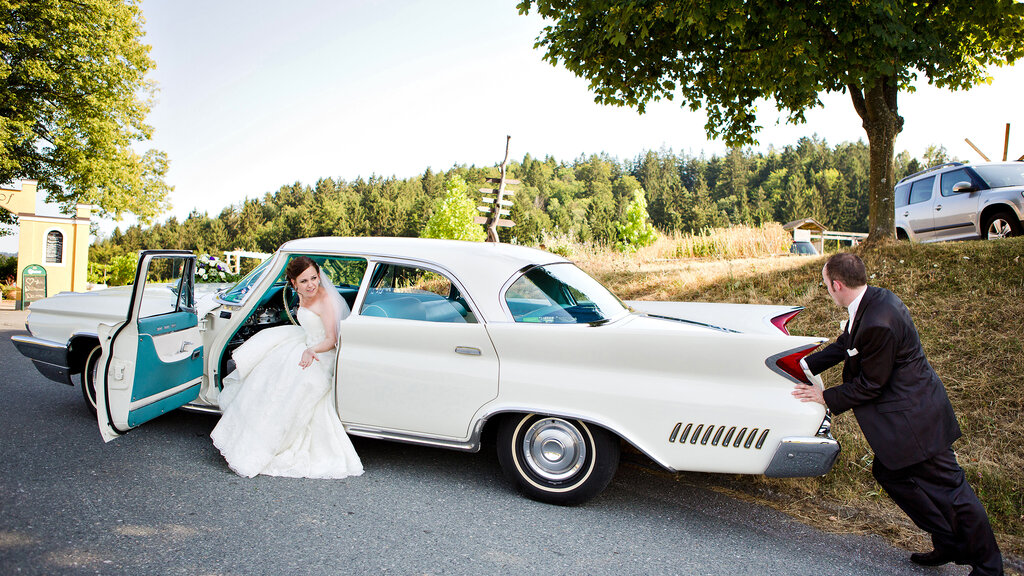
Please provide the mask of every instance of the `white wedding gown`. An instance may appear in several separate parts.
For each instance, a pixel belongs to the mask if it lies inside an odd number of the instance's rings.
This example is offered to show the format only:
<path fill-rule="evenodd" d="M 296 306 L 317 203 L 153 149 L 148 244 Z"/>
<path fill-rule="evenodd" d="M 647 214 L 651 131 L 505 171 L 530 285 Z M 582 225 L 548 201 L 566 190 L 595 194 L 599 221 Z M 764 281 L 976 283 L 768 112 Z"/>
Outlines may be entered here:
<path fill-rule="evenodd" d="M 363 474 L 363 468 L 351 442 L 338 418 L 333 402 L 333 387 L 337 349 L 318 354 L 319 360 L 304 369 L 298 364 L 305 348 L 322 341 L 325 336 L 324 324 L 316 313 L 300 307 L 296 316 L 301 326 L 281 326 L 260 331 L 233 352 L 237 370 L 224 379 L 224 388 L 217 399 L 224 414 L 210 435 L 213 441 L 235 473 L 249 478 L 260 474 L 276 476 L 317 478 L 341 478 Z"/>

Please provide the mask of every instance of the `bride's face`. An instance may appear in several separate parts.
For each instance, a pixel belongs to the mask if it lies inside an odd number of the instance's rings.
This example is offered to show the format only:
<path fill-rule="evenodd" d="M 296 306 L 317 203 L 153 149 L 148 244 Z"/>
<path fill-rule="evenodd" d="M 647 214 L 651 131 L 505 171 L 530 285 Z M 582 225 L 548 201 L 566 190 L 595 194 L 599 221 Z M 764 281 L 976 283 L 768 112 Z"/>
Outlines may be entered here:
<path fill-rule="evenodd" d="M 293 280 L 293 285 L 296 291 L 303 297 L 311 297 L 315 295 L 320 286 L 319 277 L 316 269 L 311 265 Z"/>

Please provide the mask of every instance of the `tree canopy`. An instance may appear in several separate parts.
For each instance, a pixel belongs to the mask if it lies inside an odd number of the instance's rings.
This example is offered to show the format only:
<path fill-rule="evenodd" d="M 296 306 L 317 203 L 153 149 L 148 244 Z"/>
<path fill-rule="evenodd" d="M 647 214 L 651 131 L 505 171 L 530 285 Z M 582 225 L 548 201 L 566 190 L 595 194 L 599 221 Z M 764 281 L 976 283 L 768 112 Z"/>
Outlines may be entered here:
<path fill-rule="evenodd" d="M 133 145 L 150 139 L 153 129 L 145 123 L 154 87 L 144 76 L 155 65 L 143 40 L 143 19 L 139 0 L 0 0 L 0 183 L 21 179 L 37 179 L 39 188 L 48 192 L 48 201 L 69 204 L 80 202 L 97 205 L 102 213 L 118 216 L 128 211 L 146 222 L 163 212 L 170 189 L 163 180 L 168 166 L 165 153 L 154 150 L 139 154 Z"/>
<path fill-rule="evenodd" d="M 706 132 L 735 147 L 756 142 L 758 100 L 769 99 L 793 122 L 803 122 L 805 110 L 821 105 L 819 93 L 847 92 L 862 120 L 871 149 L 870 212 L 872 239 L 893 238 L 894 142 L 904 123 L 897 106 L 897 93 L 914 89 L 912 83 L 921 76 L 938 87 L 963 90 L 990 79 L 985 72 L 990 65 L 1011 64 L 1024 54 L 1024 3 L 1007 0 L 906 1 L 872 0 L 845 2 L 740 0 L 653 2 L 609 0 L 522 0 L 518 6 L 522 14 L 534 9 L 553 24 L 544 28 L 535 45 L 545 50 L 545 59 L 589 80 L 597 102 L 635 107 L 642 113 L 647 102 L 678 97 L 686 107 L 707 112 Z"/>
<path fill-rule="evenodd" d="M 566 241 L 585 241 L 609 245 L 632 243 L 647 235 L 647 217 L 660 234 L 688 233 L 737 224 L 752 226 L 812 217 L 830 230 L 866 232 L 868 224 L 867 188 L 869 153 L 864 142 L 830 145 L 814 136 L 768 152 L 734 149 L 724 156 L 710 157 L 679 154 L 670 150 L 648 151 L 623 161 L 603 155 L 584 156 L 568 161 L 528 156 L 508 162 L 508 176 L 519 180 L 510 213 L 515 227 L 498 229 L 502 241 L 528 245 L 545 244 L 553 249 Z M 350 182 L 326 178 L 311 185 L 295 183 L 226 208 L 214 217 L 195 211 L 182 220 L 173 217 L 151 226 L 136 225 L 95 242 L 89 251 L 91 264 L 109 265 L 117 255 L 153 248 L 187 249 L 210 254 L 236 249 L 272 252 L 287 240 L 313 236 L 419 236 L 443 206 L 442 200 L 454 183 L 466 182 L 471 190 L 486 186 L 486 179 L 498 177 L 497 167 L 456 166 L 445 172 L 426 171 L 419 176 L 404 179 L 373 177 Z M 921 163 L 904 151 L 896 157 L 898 176 L 921 170 Z M 478 203 L 462 192 L 462 203 L 471 208 Z M 945 149 L 929 149 L 933 157 L 947 158 Z M 646 213 L 636 196 L 640 193 L 646 201 Z"/>

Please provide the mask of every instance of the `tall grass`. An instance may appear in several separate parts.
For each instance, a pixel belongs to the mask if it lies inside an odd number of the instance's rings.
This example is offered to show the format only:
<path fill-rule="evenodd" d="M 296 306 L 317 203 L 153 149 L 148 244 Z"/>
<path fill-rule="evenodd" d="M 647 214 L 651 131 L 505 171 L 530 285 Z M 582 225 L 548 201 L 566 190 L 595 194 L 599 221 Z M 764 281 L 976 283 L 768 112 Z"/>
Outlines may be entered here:
<path fill-rule="evenodd" d="M 628 267 L 641 263 L 695 258 L 724 260 L 788 254 L 792 239 L 791 235 L 775 222 L 758 227 L 740 226 L 725 228 L 706 229 L 693 233 L 661 233 L 652 245 L 640 248 L 634 253 L 621 253 L 602 245 L 579 241 L 567 236 L 547 236 L 542 244 L 545 249 L 563 255 L 588 268 L 603 267 L 617 268 Z"/>
<path fill-rule="evenodd" d="M 1019 436 L 1024 427 L 1024 354 L 1021 323 L 1024 313 L 1024 237 L 990 242 L 980 241 L 922 245 L 904 243 L 859 252 L 868 267 L 869 283 L 892 290 L 907 304 L 917 327 L 929 360 L 944 382 L 965 435 L 953 445 L 971 483 L 985 505 L 1010 568 L 1024 568 L 1024 445 Z M 818 286 L 824 257 L 775 257 L 765 248 L 761 256 L 722 260 L 683 259 L 667 261 L 658 259 L 690 239 L 671 238 L 644 259 L 609 266 L 618 256 L 613 253 L 586 253 L 576 261 L 624 299 L 647 299 L 792 304 L 806 308 L 789 326 L 792 333 L 834 338 L 845 315 Z M 895 505 L 885 497 L 870 473 L 873 456 L 852 414 L 835 417 L 833 432 L 844 448 L 834 469 L 823 478 L 790 480 L 755 477 L 701 476 L 722 489 L 770 501 L 796 515 L 813 518 L 816 526 L 837 531 L 878 532 L 907 547 L 926 549 L 930 544 Z M 839 369 L 825 372 L 826 386 L 840 383 Z M 704 245 L 727 246 L 736 241 L 704 241 Z"/>

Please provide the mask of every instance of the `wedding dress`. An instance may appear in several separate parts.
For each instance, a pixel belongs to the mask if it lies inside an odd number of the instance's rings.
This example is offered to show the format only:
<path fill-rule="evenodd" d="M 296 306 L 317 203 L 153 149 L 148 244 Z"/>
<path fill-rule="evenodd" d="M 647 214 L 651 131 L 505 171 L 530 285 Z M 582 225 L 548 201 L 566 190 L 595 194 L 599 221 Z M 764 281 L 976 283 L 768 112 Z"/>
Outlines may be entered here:
<path fill-rule="evenodd" d="M 232 356 L 236 364 L 236 371 L 224 379 L 224 388 L 217 399 L 224 414 L 210 435 L 232 470 L 243 476 L 252 477 L 258 474 L 293 477 L 340 478 L 362 474 L 363 468 L 352 444 L 338 418 L 333 402 L 333 387 L 337 348 L 318 354 L 319 359 L 303 370 L 299 363 L 303 350 L 325 339 L 325 328 L 319 315 L 301 306 L 296 316 L 301 326 L 281 326 L 260 331 L 235 350 Z"/>

